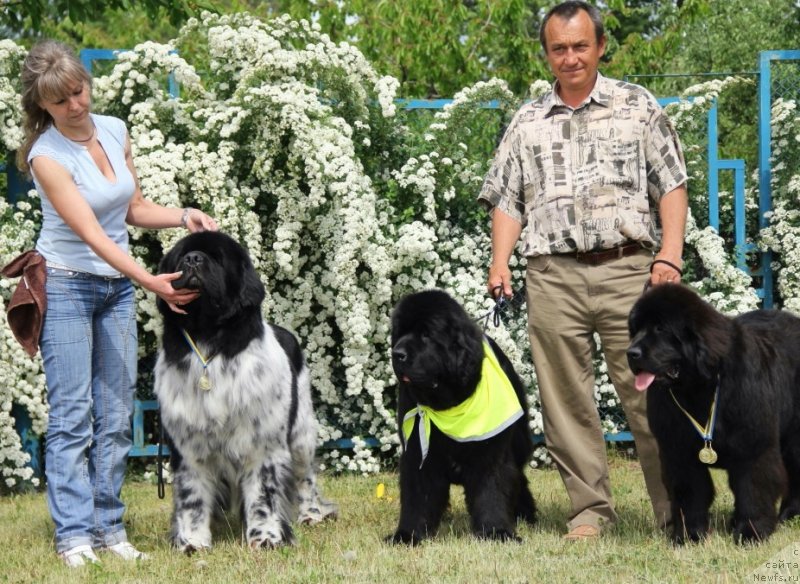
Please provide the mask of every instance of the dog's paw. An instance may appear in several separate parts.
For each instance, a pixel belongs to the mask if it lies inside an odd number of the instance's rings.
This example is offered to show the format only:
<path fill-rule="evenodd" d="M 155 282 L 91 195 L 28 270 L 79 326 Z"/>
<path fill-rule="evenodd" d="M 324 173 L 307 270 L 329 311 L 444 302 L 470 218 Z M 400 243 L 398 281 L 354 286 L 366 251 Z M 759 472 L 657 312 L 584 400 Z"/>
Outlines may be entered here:
<path fill-rule="evenodd" d="M 288 544 L 280 540 L 276 541 L 272 540 L 268 538 L 262 539 L 255 539 L 248 542 L 249 547 L 253 550 L 266 549 L 271 550 L 283 546 Z"/>
<path fill-rule="evenodd" d="M 771 535 L 774 530 L 774 522 L 770 521 L 751 521 L 739 521 L 734 524 L 733 529 L 733 538 L 736 543 L 741 545 L 750 544 L 759 544 L 766 540 Z"/>
<path fill-rule="evenodd" d="M 414 532 L 410 532 L 403 530 L 397 530 L 394 534 L 390 535 L 385 538 L 385 542 L 391 544 L 403 544 L 411 546 L 419 545 L 424 539 Z"/>
<path fill-rule="evenodd" d="M 338 518 L 338 505 L 320 498 L 312 505 L 305 508 L 301 508 L 298 517 L 298 523 L 308 525 L 312 525 L 320 523 L 327 520 L 334 520 Z"/>
<path fill-rule="evenodd" d="M 210 550 L 212 546 L 210 541 L 202 541 L 195 538 L 187 538 L 179 536 L 173 539 L 173 545 L 182 553 L 188 556 L 190 556 L 197 552 L 200 552 Z"/>
<path fill-rule="evenodd" d="M 522 543 L 523 540 L 512 531 L 504 528 L 485 528 L 475 533 L 481 539 L 493 540 L 497 541 L 518 543 Z"/>
<path fill-rule="evenodd" d="M 705 538 L 706 532 L 699 529 L 681 529 L 675 528 L 670 539 L 674 546 L 681 546 L 692 543 L 698 543 Z"/>
<path fill-rule="evenodd" d="M 207 551 L 207 550 L 211 549 L 210 546 L 196 546 L 189 544 L 178 549 L 187 556 L 191 556 L 197 552 Z"/>
<path fill-rule="evenodd" d="M 294 545 L 294 537 L 291 529 L 286 526 L 282 530 L 252 528 L 248 530 L 247 537 L 247 541 L 250 548 L 254 550 L 259 549 L 274 549 L 283 546 Z"/>
<path fill-rule="evenodd" d="M 535 525 L 537 522 L 537 514 L 535 508 L 531 508 L 533 509 L 528 509 L 518 512 L 514 518 L 518 521 L 523 521 L 531 525 Z"/>

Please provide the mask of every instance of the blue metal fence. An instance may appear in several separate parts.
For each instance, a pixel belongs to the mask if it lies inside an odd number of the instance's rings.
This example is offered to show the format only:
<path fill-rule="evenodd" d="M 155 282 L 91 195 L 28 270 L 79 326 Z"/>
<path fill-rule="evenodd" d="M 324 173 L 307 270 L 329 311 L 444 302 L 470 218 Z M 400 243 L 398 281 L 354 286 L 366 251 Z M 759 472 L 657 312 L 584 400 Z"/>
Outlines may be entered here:
<path fill-rule="evenodd" d="M 744 195 L 745 165 L 743 160 L 727 160 L 718 158 L 718 111 L 715 103 L 709 111 L 707 120 L 708 142 L 707 146 L 709 209 L 708 224 L 719 230 L 719 177 L 722 172 L 733 172 L 735 225 L 734 234 L 738 267 L 749 272 L 745 254 L 754 251 L 751 244 L 747 244 Z M 759 227 L 767 225 L 765 215 L 771 208 L 770 171 L 770 108 L 772 99 L 770 69 L 772 62 L 784 60 L 800 60 L 800 51 L 768 51 L 761 54 L 759 66 L 759 174 L 760 188 L 759 211 Z M 133 435 L 134 443 L 131 456 L 152 456 L 157 454 L 157 445 L 149 443 L 145 431 L 145 418 L 156 413 L 158 408 L 156 400 L 136 400 L 133 419 Z M 761 253 L 759 266 L 751 273 L 762 281 L 759 293 L 765 307 L 772 307 L 772 278 L 769 253 Z M 14 201 L 32 186 L 21 178 L 13 164 L 4 167 L 0 164 L 0 172 L 7 170 L 8 184 L 7 199 Z M 18 430 L 26 439 L 25 449 L 33 455 L 32 464 L 35 470 L 39 470 L 40 459 L 37 440 L 31 438 L 30 423 L 26 416 L 18 416 L 17 421 Z M 95 61 L 115 59 L 119 51 L 104 49 L 83 49 L 79 55 L 87 69 L 91 72 Z M 430 100 L 398 100 L 398 105 L 407 109 L 441 109 L 453 101 L 448 99 Z M 630 431 L 606 435 L 606 440 L 611 442 L 632 441 Z M 346 449 L 354 447 L 352 441 L 347 438 L 327 443 L 323 447 Z M 171 75 L 169 81 L 169 90 L 172 95 L 178 95 L 178 87 Z M 678 98 L 663 98 L 658 101 L 663 105 L 673 102 Z M 499 108 L 499 102 L 487 102 L 484 107 Z M 367 445 L 377 446 L 376 440 L 368 438 Z M 540 443 L 543 437 L 537 436 L 535 440 Z"/>

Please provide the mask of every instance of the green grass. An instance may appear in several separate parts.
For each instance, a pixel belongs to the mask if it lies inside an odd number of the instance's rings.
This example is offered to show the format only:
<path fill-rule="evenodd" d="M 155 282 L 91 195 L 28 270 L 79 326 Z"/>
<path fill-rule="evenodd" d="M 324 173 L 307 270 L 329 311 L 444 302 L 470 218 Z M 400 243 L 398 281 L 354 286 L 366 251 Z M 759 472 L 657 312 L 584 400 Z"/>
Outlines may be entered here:
<path fill-rule="evenodd" d="M 298 542 L 294 547 L 252 552 L 241 543 L 240 526 L 234 523 L 217 527 L 213 550 L 188 557 L 173 551 L 166 542 L 171 507 L 169 486 L 166 499 L 158 500 L 155 486 L 129 479 L 122 494 L 128 504 L 127 525 L 130 541 L 151 555 L 151 561 L 132 565 L 104 554 L 102 565 L 70 570 L 61 565 L 53 549 L 53 530 L 42 493 L 0 498 L 0 581 L 63 584 L 74 582 L 176 583 L 322 582 L 367 583 L 585 582 L 596 583 L 659 582 L 756 582 L 752 572 L 761 567 L 766 575 L 776 572 L 763 566 L 773 557 L 800 563 L 800 521 L 781 526 L 765 545 L 741 547 L 733 544 L 725 524 L 733 502 L 722 472 L 714 472 L 718 495 L 712 511 L 713 533 L 704 543 L 674 549 L 650 524 L 650 509 L 637 463 L 614 454 L 611 459 L 611 477 L 621 522 L 597 541 L 573 543 L 562 541 L 569 503 L 556 470 L 531 470 L 530 481 L 541 513 L 537 526 L 520 525 L 523 544 L 506 544 L 476 540 L 470 535 L 461 488 L 453 487 L 452 506 L 437 537 L 416 548 L 388 546 L 382 539 L 394 529 L 399 511 L 397 475 L 322 477 L 323 491 L 340 505 L 339 520 L 296 530 Z M 376 498 L 376 485 L 383 482 L 387 490 L 383 499 Z M 800 569 L 789 572 L 784 581 L 800 581 Z"/>

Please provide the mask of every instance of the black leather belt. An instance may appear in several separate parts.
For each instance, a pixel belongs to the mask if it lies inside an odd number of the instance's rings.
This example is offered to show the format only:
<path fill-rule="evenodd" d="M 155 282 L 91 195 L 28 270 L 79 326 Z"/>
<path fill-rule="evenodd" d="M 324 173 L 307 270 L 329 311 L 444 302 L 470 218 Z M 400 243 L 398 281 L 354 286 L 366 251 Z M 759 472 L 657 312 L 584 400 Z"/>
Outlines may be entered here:
<path fill-rule="evenodd" d="M 575 259 L 580 263 L 591 265 L 599 265 L 608 261 L 632 255 L 644 249 L 640 243 L 632 242 L 609 249 L 590 252 L 575 252 Z"/>

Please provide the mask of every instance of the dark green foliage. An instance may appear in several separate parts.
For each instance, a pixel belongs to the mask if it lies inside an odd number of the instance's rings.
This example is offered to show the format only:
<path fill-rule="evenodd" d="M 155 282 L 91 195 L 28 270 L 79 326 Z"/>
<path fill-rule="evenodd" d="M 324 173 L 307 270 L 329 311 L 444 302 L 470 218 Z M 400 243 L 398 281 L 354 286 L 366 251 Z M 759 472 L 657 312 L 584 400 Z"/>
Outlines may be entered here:
<path fill-rule="evenodd" d="M 142 9 L 152 21 L 165 16 L 172 25 L 178 25 L 188 17 L 198 14 L 200 10 L 215 10 L 214 3 L 206 0 L 143 0 L 136 2 L 129 0 L 107 0 L 100 2 L 93 0 L 13 0 L 4 3 L 3 10 L 0 14 L 0 25 L 16 33 L 32 30 L 38 31 L 49 21 L 61 22 L 67 18 L 75 23 L 98 19 L 110 10 L 121 10 L 128 11 L 134 8 Z"/>

